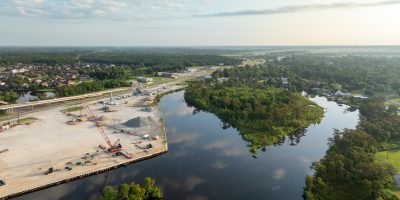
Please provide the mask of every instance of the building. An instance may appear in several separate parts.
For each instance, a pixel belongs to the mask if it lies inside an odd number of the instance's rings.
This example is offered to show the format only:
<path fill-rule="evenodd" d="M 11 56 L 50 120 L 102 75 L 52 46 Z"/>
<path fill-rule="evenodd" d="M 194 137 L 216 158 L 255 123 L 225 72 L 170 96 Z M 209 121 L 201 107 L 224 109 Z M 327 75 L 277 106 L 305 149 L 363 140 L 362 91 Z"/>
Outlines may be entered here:
<path fill-rule="evenodd" d="M 138 77 L 137 80 L 138 82 L 143 83 L 149 83 L 153 82 L 153 79 L 152 78 L 142 77 Z"/>
<path fill-rule="evenodd" d="M 288 78 L 283 77 L 281 78 L 282 84 L 288 84 L 289 82 L 288 83 Z"/>
<path fill-rule="evenodd" d="M 348 98 L 352 97 L 352 94 L 350 93 L 345 93 L 340 90 L 339 90 L 335 92 L 334 95 L 335 96 L 340 97 L 344 97 Z"/>
<path fill-rule="evenodd" d="M 157 75 L 158 76 L 164 77 L 177 78 L 177 77 L 176 73 L 164 72 L 158 72 Z"/>
<path fill-rule="evenodd" d="M 218 78 L 218 82 L 221 83 L 222 83 L 229 80 L 229 78 L 225 77 L 220 77 L 222 78 Z"/>

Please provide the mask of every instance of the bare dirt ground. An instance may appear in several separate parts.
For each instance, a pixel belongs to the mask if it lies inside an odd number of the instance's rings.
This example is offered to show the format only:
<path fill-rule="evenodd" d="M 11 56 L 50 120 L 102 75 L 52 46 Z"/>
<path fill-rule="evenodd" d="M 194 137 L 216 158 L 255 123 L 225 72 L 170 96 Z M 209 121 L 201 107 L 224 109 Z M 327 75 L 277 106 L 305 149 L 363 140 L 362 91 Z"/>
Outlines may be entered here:
<path fill-rule="evenodd" d="M 106 105 L 96 102 L 92 102 L 88 104 L 97 117 L 101 117 L 104 131 L 112 143 L 120 140 L 123 150 L 133 155 L 133 159 L 128 159 L 122 156 L 116 156 L 109 153 L 99 147 L 100 144 L 108 146 L 93 121 L 78 122 L 74 125 L 68 125 L 67 122 L 76 119 L 78 115 L 85 114 L 85 110 L 72 112 L 68 115 L 60 111 L 67 107 L 61 107 L 29 114 L 23 117 L 35 117 L 39 120 L 29 125 L 20 125 L 0 133 L 0 149 L 9 149 L 9 151 L 0 154 L 0 179 L 5 181 L 6 185 L 0 187 L 0 198 L 25 191 L 31 190 L 41 186 L 59 182 L 64 180 L 109 168 L 122 164 L 127 163 L 167 151 L 167 143 L 161 115 L 158 107 L 151 107 L 151 112 L 143 111 L 143 103 L 150 97 L 144 96 L 135 96 L 116 101 L 119 105 L 111 106 L 117 112 L 105 112 L 102 108 Z M 53 168 L 55 172 L 45 175 L 49 168 Z M 176 85 L 164 89 L 164 91 L 176 89 Z M 149 144 L 153 146 L 148 150 L 141 149 Z M 142 136 L 148 134 L 150 138 L 144 140 Z M 151 138 L 156 135 L 160 137 L 157 141 Z M 66 167 L 73 168 L 69 172 Z M 77 163 L 86 163 L 80 165 Z"/>

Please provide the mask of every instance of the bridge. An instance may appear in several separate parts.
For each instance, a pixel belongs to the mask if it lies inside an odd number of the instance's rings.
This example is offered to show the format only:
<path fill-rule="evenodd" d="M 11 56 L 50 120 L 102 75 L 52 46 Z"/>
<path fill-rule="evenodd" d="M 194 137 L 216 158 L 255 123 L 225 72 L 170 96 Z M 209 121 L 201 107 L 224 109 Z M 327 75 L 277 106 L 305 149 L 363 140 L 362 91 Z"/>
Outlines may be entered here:
<path fill-rule="evenodd" d="M 33 110 L 36 108 L 51 107 L 49 106 L 63 104 L 73 101 L 82 100 L 82 99 L 91 98 L 102 97 L 111 93 L 117 93 L 128 92 L 133 90 L 133 88 L 129 87 L 123 87 L 125 88 L 121 88 L 109 90 L 93 93 L 68 97 L 58 98 L 46 100 L 30 102 L 14 104 L 4 105 L 0 106 L 0 110 L 6 110 L 6 112 L 12 114 L 19 111 Z"/>

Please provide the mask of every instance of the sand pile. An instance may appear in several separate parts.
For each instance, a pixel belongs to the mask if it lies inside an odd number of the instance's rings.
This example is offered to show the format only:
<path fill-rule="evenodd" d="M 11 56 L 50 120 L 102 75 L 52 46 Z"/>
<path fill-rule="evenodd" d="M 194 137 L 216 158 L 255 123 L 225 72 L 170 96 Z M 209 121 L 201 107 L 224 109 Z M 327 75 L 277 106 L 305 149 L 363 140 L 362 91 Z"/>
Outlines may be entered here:
<path fill-rule="evenodd" d="M 128 127 L 132 127 L 136 128 L 141 127 L 146 127 L 154 125 L 156 123 L 154 119 L 153 118 L 149 116 L 150 117 L 137 117 L 133 119 L 129 120 L 122 125 L 124 125 Z"/>

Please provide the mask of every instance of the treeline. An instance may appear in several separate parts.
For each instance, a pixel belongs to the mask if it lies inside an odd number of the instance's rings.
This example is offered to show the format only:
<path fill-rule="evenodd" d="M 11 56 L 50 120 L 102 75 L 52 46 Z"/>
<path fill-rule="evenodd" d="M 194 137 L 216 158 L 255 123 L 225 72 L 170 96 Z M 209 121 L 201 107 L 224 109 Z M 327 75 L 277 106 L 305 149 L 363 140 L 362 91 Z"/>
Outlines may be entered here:
<path fill-rule="evenodd" d="M 338 83 L 346 90 L 360 90 L 369 96 L 379 94 L 400 94 L 400 58 L 396 57 L 373 57 L 351 56 L 321 56 L 309 54 L 309 55 L 288 56 L 280 61 L 275 63 L 291 73 L 301 78 L 312 80 L 317 80 L 329 83 Z"/>
<path fill-rule="evenodd" d="M 19 98 L 19 94 L 13 91 L 0 91 L 0 101 L 4 101 L 10 103 L 15 103 L 18 98 Z"/>
<path fill-rule="evenodd" d="M 380 164 L 374 160 L 374 155 L 377 150 L 381 150 L 393 143 L 399 141 L 400 131 L 400 120 L 398 116 L 398 109 L 394 107 L 385 108 L 383 99 L 373 98 L 364 102 L 360 107 L 361 120 L 356 130 L 346 130 L 341 132 L 337 131 L 334 136 L 329 142 L 329 148 L 324 158 L 319 161 L 314 163 L 312 167 L 315 171 L 314 175 L 306 177 L 306 186 L 304 189 L 304 198 L 308 200 L 333 199 L 366 199 L 399 199 L 387 190 L 392 187 L 393 181 L 392 177 L 396 172 L 392 166 Z"/>
<path fill-rule="evenodd" d="M 110 64 L 144 67 L 174 67 L 178 66 L 183 67 L 193 66 L 216 65 L 223 63 L 230 65 L 240 64 L 241 60 L 230 57 L 217 55 L 223 51 L 200 49 L 190 49 L 146 48 L 127 48 L 123 49 L 113 48 L 0 48 L 0 65 L 7 65 L 20 63 L 31 64 L 58 64 L 87 63 Z"/>
<path fill-rule="evenodd" d="M 196 66 L 213 65 L 217 65 L 220 63 L 224 63 L 229 65 L 240 64 L 240 60 L 225 56 L 211 55 L 182 54 L 138 54 L 126 52 L 100 52 L 96 53 L 84 55 L 80 58 L 82 62 L 112 64 L 129 65 L 147 67 L 164 67 L 179 66 L 183 67 Z"/>
<path fill-rule="evenodd" d="M 31 64 L 71 64 L 75 62 L 78 55 L 87 52 L 87 50 L 76 48 L 72 48 L 42 47 L 35 48 L 25 47 L 4 47 L 0 49 L 0 65 L 8 65 L 20 63 Z"/>
<path fill-rule="evenodd" d="M 137 184 L 133 182 L 131 184 L 127 184 L 125 183 L 119 186 L 117 190 L 115 190 L 110 186 L 105 187 L 100 197 L 100 200 L 159 200 L 163 199 L 163 194 L 160 189 L 160 188 L 155 185 L 155 180 L 151 178 L 145 178 L 144 180 L 144 184 L 143 188 L 140 184 Z"/>
<path fill-rule="evenodd" d="M 92 92 L 96 92 L 101 91 L 107 89 L 111 89 L 121 87 L 128 87 L 129 85 L 128 81 L 122 80 L 96 80 L 92 81 L 89 81 L 81 83 L 77 85 L 72 85 L 57 87 L 56 92 L 57 97 L 64 97 L 78 95 Z"/>
<path fill-rule="evenodd" d="M 114 80 L 112 79 L 124 80 L 129 78 L 129 75 L 124 67 L 110 67 L 106 68 L 99 68 L 95 69 L 92 71 L 88 72 L 90 77 L 94 78 L 98 80 Z"/>
<path fill-rule="evenodd" d="M 268 145 L 275 144 L 282 140 L 286 135 L 299 131 L 304 128 L 313 123 L 318 123 L 323 115 L 323 109 L 299 94 L 288 91 L 283 89 L 270 87 L 262 87 L 250 84 L 243 86 L 232 86 L 231 83 L 227 84 L 223 83 L 219 84 L 216 82 L 207 83 L 203 81 L 198 81 L 190 84 L 185 93 L 185 99 L 189 104 L 199 109 L 211 112 L 217 115 L 223 122 L 231 125 L 239 130 L 245 140 L 251 143 L 251 151 L 254 152 L 258 149 Z"/>

